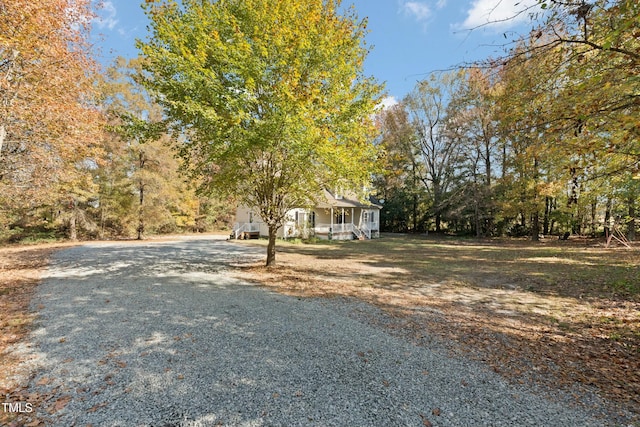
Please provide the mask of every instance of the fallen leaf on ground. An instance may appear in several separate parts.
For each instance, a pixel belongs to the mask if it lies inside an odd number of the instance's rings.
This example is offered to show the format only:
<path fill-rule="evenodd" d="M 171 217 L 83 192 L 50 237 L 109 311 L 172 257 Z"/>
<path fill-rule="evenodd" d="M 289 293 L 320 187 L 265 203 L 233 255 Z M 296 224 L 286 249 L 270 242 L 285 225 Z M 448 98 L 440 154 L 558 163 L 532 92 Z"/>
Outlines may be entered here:
<path fill-rule="evenodd" d="M 104 403 L 97 404 L 87 410 L 88 413 L 92 413 L 97 411 L 99 409 L 107 406 L 109 404 L 106 402 L 102 402 Z"/>
<path fill-rule="evenodd" d="M 38 386 L 44 386 L 49 384 L 53 380 L 49 377 L 43 377 L 35 384 Z"/>
<path fill-rule="evenodd" d="M 66 395 L 68 396 L 63 396 L 57 399 L 55 403 L 50 407 L 48 412 L 52 414 L 61 410 L 64 409 L 71 400 L 71 396 Z"/>
<path fill-rule="evenodd" d="M 420 416 L 422 420 L 422 424 L 426 427 L 432 427 L 432 423 L 422 414 L 420 414 Z"/>

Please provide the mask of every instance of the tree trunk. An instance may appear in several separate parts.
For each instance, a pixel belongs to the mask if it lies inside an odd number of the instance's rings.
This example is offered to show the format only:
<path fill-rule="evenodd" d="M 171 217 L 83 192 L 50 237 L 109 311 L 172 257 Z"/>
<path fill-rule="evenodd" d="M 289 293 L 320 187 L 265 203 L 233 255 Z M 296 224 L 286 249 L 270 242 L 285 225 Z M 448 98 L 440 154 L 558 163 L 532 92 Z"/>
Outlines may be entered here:
<path fill-rule="evenodd" d="M 137 229 L 137 240 L 143 240 L 144 236 L 145 227 L 144 222 L 142 215 L 140 215 L 139 222 Z"/>
<path fill-rule="evenodd" d="M 137 240 L 142 240 L 144 237 L 145 226 L 144 215 L 144 192 L 145 184 L 140 177 L 139 184 L 139 211 L 138 216 L 139 224 L 137 230 Z M 145 168 L 146 158 L 145 152 L 142 150 L 138 153 L 139 169 L 141 171 Z"/>
<path fill-rule="evenodd" d="M 552 235 L 554 234 L 554 230 L 556 223 L 555 219 L 550 220 L 549 234 Z M 557 198 L 552 198 L 551 203 L 550 211 L 552 212 L 556 210 L 557 208 Z"/>
<path fill-rule="evenodd" d="M 416 166 L 415 162 L 412 162 L 412 178 L 413 182 L 412 193 L 413 191 L 412 199 L 413 207 L 412 205 L 413 217 L 413 231 L 415 234 L 418 230 L 417 229 L 418 217 L 417 219 L 418 213 L 418 196 L 416 191 L 418 183 L 418 179 L 416 171 Z"/>
<path fill-rule="evenodd" d="M 532 218 L 531 233 L 531 240 L 534 241 L 539 241 L 540 228 L 539 219 L 539 212 L 535 211 Z"/>
<path fill-rule="evenodd" d="M 3 144 L 4 146 L 4 141 L 6 136 L 6 132 L 5 125 L 0 125 L 0 155 L 2 154 Z"/>
<path fill-rule="evenodd" d="M 274 225 L 269 225 L 268 230 L 269 235 L 268 238 L 267 255 L 266 266 L 271 267 L 276 265 L 276 240 L 278 227 Z"/>
<path fill-rule="evenodd" d="M 506 176 L 507 166 L 507 144 L 506 142 L 502 144 L 502 159 L 501 175 L 502 181 L 504 181 Z"/>
<path fill-rule="evenodd" d="M 77 241 L 77 237 L 76 212 L 73 208 L 69 222 L 69 239 L 73 241 Z"/>
<path fill-rule="evenodd" d="M 475 234 L 477 238 L 478 238 L 482 237 L 482 233 L 480 221 L 479 207 L 479 203 L 476 197 L 474 209 L 475 230 Z"/>
<path fill-rule="evenodd" d="M 552 210 L 552 203 L 553 201 L 551 197 L 547 196 L 545 198 L 545 211 L 543 219 L 543 235 L 546 235 L 545 236 L 550 234 L 550 217 Z"/>
<path fill-rule="evenodd" d="M 635 220 L 636 211 L 635 206 L 635 197 L 629 197 L 628 204 L 629 219 L 627 223 L 628 229 L 627 236 L 628 240 L 633 241 L 636 239 Z"/>
<path fill-rule="evenodd" d="M 607 199 L 605 211 L 604 225 L 605 235 L 606 236 L 608 237 L 611 232 L 610 228 L 610 224 L 612 207 L 612 198 L 609 196 Z"/>
<path fill-rule="evenodd" d="M 104 239 L 105 233 L 105 208 L 103 203 L 101 203 L 100 208 L 100 236 L 99 234 L 100 239 Z"/>
<path fill-rule="evenodd" d="M 596 235 L 596 221 L 597 207 L 597 203 L 596 201 L 592 201 L 591 206 L 591 222 L 590 226 L 591 230 L 591 237 L 595 237 Z"/>
<path fill-rule="evenodd" d="M 139 209 L 138 218 L 139 222 L 137 230 L 137 240 L 142 240 L 144 236 L 145 227 L 144 218 L 144 185 L 140 182 L 139 191 Z"/>

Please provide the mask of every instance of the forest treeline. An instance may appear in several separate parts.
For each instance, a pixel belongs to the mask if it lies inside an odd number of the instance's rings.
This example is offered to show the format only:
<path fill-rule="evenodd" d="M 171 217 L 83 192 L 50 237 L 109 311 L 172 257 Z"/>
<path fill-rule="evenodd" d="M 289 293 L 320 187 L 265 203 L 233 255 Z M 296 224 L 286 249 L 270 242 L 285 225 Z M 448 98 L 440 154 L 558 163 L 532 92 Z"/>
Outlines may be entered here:
<path fill-rule="evenodd" d="M 173 137 L 165 131 L 162 111 L 137 81 L 141 68 L 141 60 L 117 58 L 111 67 L 100 69 L 89 43 L 89 29 L 94 15 L 90 0 L 54 0 L 43 2 L 6 0 L 0 7 L 0 240 L 9 241 L 66 237 L 72 239 L 129 238 L 158 233 L 193 232 L 228 228 L 234 213 L 232 201 L 196 194 L 197 183 L 183 176 L 171 142 Z"/>
<path fill-rule="evenodd" d="M 382 219 L 385 231 L 408 232 L 447 231 L 482 236 L 506 235 L 531 237 L 535 240 L 541 235 L 573 233 L 595 236 L 614 226 L 634 240 L 636 233 L 640 192 L 640 6 L 636 1 L 556 2 L 540 2 L 547 11 L 546 20 L 526 37 L 514 43 L 505 57 L 487 60 L 459 70 L 436 73 L 417 83 L 412 92 L 396 105 L 384 111 L 378 119 L 382 135 L 379 142 L 385 149 L 384 172 L 376 181 L 377 192 L 385 201 Z"/>
<path fill-rule="evenodd" d="M 378 137 L 372 141 L 379 149 L 378 170 L 373 174 L 374 190 L 384 203 L 381 220 L 384 231 L 410 232 L 445 231 L 483 236 L 528 235 L 535 239 L 540 235 L 572 233 L 599 235 L 614 223 L 633 240 L 636 230 L 640 187 L 640 5 L 635 1 L 539 1 L 539 13 L 545 13 L 531 33 L 513 43 L 505 56 L 430 75 L 399 103 L 377 113 Z M 233 222 L 235 200 L 195 191 L 203 184 L 186 173 L 174 149 L 189 135 L 169 131 L 163 110 L 140 83 L 153 77 L 145 73 L 144 58 L 118 59 L 111 67 L 99 68 L 88 40 L 93 10 L 91 0 L 51 0 L 44 2 L 5 0 L 0 7 L 0 240 L 17 240 L 32 235 L 75 238 L 142 237 L 146 234 L 221 229 Z"/>

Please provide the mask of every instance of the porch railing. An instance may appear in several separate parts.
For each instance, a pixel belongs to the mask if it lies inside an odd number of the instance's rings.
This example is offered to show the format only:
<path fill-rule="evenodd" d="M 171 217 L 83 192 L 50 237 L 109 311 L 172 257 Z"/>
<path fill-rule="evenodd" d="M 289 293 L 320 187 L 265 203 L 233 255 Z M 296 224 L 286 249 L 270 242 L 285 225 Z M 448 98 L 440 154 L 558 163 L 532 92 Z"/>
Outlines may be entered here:
<path fill-rule="evenodd" d="M 317 224 L 313 229 L 316 234 L 346 234 L 353 233 L 357 238 L 361 238 L 366 235 L 370 239 L 371 233 L 367 233 L 361 228 L 351 223 L 346 223 L 342 224 Z"/>
<path fill-rule="evenodd" d="M 368 225 L 367 223 L 363 223 L 360 228 L 361 232 L 365 235 L 366 235 L 366 238 L 371 239 L 371 230 Z"/>
<path fill-rule="evenodd" d="M 317 224 L 314 229 L 315 233 L 326 234 L 330 232 L 333 233 L 346 233 L 353 232 L 353 224 L 349 223 L 344 224 Z"/>
<path fill-rule="evenodd" d="M 234 225 L 233 232 L 236 240 L 237 239 L 238 239 L 241 234 L 245 232 L 259 232 L 260 230 L 260 223 L 235 223 Z"/>

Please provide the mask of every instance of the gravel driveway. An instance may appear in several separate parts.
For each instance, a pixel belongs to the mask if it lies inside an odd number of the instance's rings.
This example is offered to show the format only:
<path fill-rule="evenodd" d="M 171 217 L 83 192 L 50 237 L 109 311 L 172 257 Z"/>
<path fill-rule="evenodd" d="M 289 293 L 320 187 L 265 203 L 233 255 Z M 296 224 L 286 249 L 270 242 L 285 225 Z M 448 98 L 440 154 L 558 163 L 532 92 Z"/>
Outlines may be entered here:
<path fill-rule="evenodd" d="M 592 419 L 582 411 L 511 386 L 480 364 L 451 357 L 442 347 L 418 347 L 369 324 L 353 313 L 364 310 L 375 316 L 376 309 L 363 303 L 338 299 L 316 300 L 284 296 L 232 278 L 227 272 L 235 265 L 264 258 L 263 251 L 209 237 L 137 244 L 88 244 L 59 252 L 33 303 L 40 315 L 30 346 L 41 369 L 30 385 L 30 391 L 55 395 L 49 402 L 60 402 L 49 417 L 55 425 L 66 426 L 540 426 L 603 426 L 607 420 Z"/>

